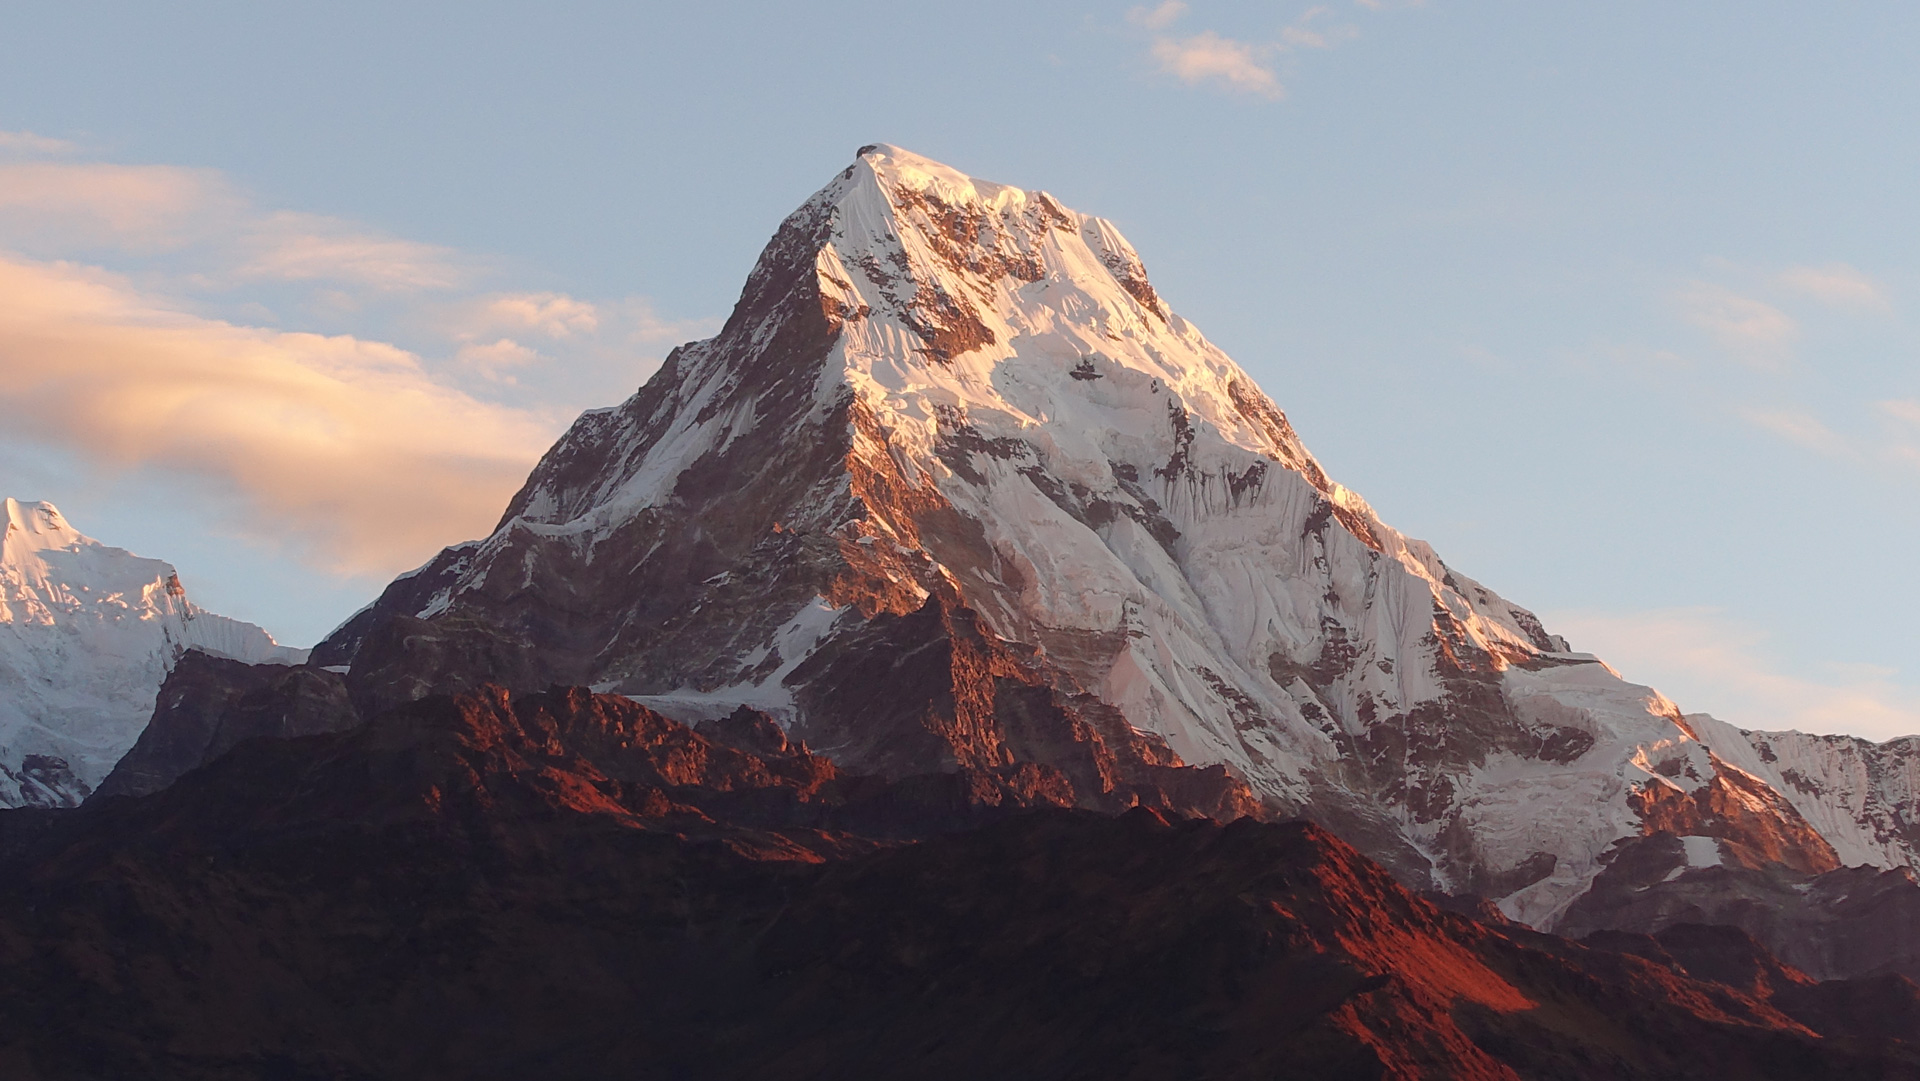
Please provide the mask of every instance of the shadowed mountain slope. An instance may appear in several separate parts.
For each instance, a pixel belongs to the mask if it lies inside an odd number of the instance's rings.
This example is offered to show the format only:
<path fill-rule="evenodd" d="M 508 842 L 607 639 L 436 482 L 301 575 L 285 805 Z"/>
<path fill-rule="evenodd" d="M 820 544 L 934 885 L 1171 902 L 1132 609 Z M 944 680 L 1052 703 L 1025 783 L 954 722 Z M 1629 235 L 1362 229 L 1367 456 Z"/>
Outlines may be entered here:
<path fill-rule="evenodd" d="M 1818 1036 L 1758 991 L 1691 979 L 1669 964 L 1470 920 L 1421 901 L 1349 846 L 1315 826 L 1030 809 L 979 772 L 884 778 L 850 775 L 752 713 L 738 712 L 695 731 L 628 700 L 576 689 L 517 695 L 489 689 L 409 703 L 349 732 L 246 742 L 152 796 L 103 799 L 78 810 L 0 812 L 0 1069 L 17 1078 L 979 1078 L 1920 1078 L 1913 1048 L 1869 1036 Z"/>

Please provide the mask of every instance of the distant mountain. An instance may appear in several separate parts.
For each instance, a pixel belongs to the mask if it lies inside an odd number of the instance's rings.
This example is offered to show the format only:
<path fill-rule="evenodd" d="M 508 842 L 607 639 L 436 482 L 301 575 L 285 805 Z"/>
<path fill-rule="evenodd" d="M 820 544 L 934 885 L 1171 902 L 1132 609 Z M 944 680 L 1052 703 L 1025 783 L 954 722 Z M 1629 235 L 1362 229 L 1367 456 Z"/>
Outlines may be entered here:
<path fill-rule="evenodd" d="M 366 715 L 425 694 L 481 685 L 589 684 L 693 721 L 752 706 L 845 767 L 891 777 L 957 770 L 1001 784 L 1047 784 L 1067 803 L 1110 810 L 1152 798 L 1165 767 L 1210 767 L 1244 782 L 1266 817 L 1307 815 L 1421 888 L 1489 897 L 1511 918 L 1552 928 L 1609 872 L 1609 898 L 1664 894 L 1739 868 L 1786 890 L 1855 862 L 1882 868 L 1917 866 L 1911 754 L 1751 734 L 1694 717 L 1548 632 L 1537 619 L 1383 523 L 1359 496 L 1328 478 L 1267 394 L 1159 296 L 1117 228 L 1039 193 L 986 182 L 893 147 L 874 146 L 789 217 L 767 245 L 721 333 L 683 347 L 625 404 L 586 413 L 541 461 L 490 537 L 446 550 L 317 647 L 315 663 L 353 666 L 345 682 Z"/>
<path fill-rule="evenodd" d="M 4 541 L 0 545 L 0 806 L 64 806 L 83 801 L 135 741 L 154 712 L 156 694 L 171 665 L 189 648 L 252 663 L 299 664 L 307 652 L 280 646 L 260 627 L 205 611 L 191 602 L 172 565 L 102 544 L 78 532 L 51 503 L 6 499 Z"/>

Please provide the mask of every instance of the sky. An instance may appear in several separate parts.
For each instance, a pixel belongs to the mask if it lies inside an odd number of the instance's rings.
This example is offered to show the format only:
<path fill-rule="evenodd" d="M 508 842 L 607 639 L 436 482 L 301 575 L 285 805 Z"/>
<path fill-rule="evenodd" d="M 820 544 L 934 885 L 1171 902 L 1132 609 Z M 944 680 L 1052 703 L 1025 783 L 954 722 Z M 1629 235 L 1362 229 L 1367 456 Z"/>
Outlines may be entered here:
<path fill-rule="evenodd" d="M 176 564 L 196 601 L 307 646 L 440 546 L 487 533 L 538 455 L 580 410 L 624 399 L 676 344 L 717 330 L 756 254 L 782 218 L 871 142 L 889 142 L 1113 220 L 1141 253 L 1159 293 L 1261 382 L 1329 470 L 1395 525 L 1630 677 L 1741 726 L 1892 735 L 1920 731 L 1920 579 L 1909 556 L 1920 528 L 1920 137 L 1920 8 L 1910 4 L 1393 2 L 876 4 L 468 3 L 8 5 L 0 59 L 0 494 L 53 501 L 89 535 Z"/>

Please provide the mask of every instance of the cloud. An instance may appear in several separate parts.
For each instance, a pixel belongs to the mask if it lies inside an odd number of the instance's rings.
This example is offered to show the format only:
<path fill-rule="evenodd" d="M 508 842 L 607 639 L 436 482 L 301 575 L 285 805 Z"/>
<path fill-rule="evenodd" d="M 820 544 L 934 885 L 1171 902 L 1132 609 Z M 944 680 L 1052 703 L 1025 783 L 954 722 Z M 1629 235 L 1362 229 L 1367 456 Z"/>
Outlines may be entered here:
<path fill-rule="evenodd" d="M 1857 454 L 1847 440 L 1816 417 L 1801 411 L 1788 409 L 1763 410 L 1759 409 L 1742 409 L 1738 414 L 1749 423 L 1804 448 L 1833 457 L 1850 457 Z"/>
<path fill-rule="evenodd" d="M 392 237 L 338 217 L 261 209 L 214 170 L 76 162 L 27 162 L 0 165 L 0 246 L 69 255 L 76 250 L 106 249 L 147 254 L 194 249 L 204 267 L 198 279 L 202 284 L 226 288 L 247 281 L 332 282 L 378 293 L 454 289 L 472 282 L 481 268 L 451 249 Z"/>
<path fill-rule="evenodd" d="M 364 230 L 340 219 L 297 212 L 283 211 L 263 216 L 251 224 L 244 246 L 252 255 L 235 271 L 240 277 L 290 281 L 328 281 L 352 283 L 379 291 L 446 290 L 468 283 L 474 272 L 451 249 L 399 239 Z"/>
<path fill-rule="evenodd" d="M 1920 444 L 1916 444 L 1916 437 L 1920 437 L 1920 400 L 1908 399 L 1891 399 L 1875 403 L 1876 411 L 1893 422 L 1891 435 L 1884 449 L 1884 456 L 1904 469 L 1920 471 Z"/>
<path fill-rule="evenodd" d="M 113 164 L 34 162 L 0 165 L 0 241 L 19 247 L 39 244 L 66 249 L 101 246 L 140 251 L 175 249 L 216 232 L 216 221 L 239 214 L 243 203 L 215 171 L 167 166 L 133 166 Z"/>
<path fill-rule="evenodd" d="M 1628 679 L 1653 685 L 1690 712 L 1708 712 L 1742 728 L 1851 733 L 1878 740 L 1920 732 L 1920 689 L 1896 681 L 1894 671 L 1860 664 L 1821 665 L 1816 676 L 1795 673 L 1768 655 L 1765 635 L 1711 608 L 1675 608 L 1634 612 L 1571 611 L 1552 614 L 1547 623 L 1580 649 L 1595 652 Z"/>
<path fill-rule="evenodd" d="M 475 321 L 483 326 L 531 330 L 556 339 L 565 339 L 594 333 L 600 326 L 601 316 L 595 305 L 563 294 L 545 293 L 500 294 L 483 299 Z"/>
<path fill-rule="evenodd" d="M 602 304 L 599 309 L 606 317 L 620 344 L 630 347 L 656 347 L 663 344 L 677 344 L 717 333 L 722 321 L 713 318 L 675 319 L 662 316 L 648 298 L 635 296 L 626 298 L 612 304 Z"/>
<path fill-rule="evenodd" d="M 502 338 L 487 344 L 471 343 L 461 346 L 455 357 L 457 363 L 486 379 L 511 385 L 517 384 L 517 378 L 507 373 L 510 369 L 524 367 L 542 359 L 538 352 L 511 339 Z"/>
<path fill-rule="evenodd" d="M 1719 285 L 1702 281 L 1693 281 L 1678 289 L 1673 296 L 1687 322 L 1708 332 L 1723 348 L 1749 361 L 1775 362 L 1784 357 L 1799 334 L 1798 323 L 1784 312 L 1764 302 Z"/>
<path fill-rule="evenodd" d="M 343 218 L 263 207 L 215 170 L 70 161 L 0 160 L 0 417 L 0 468 L 49 454 L 79 466 L 79 475 L 155 476 L 181 493 L 181 505 L 330 572 L 383 574 L 415 565 L 439 546 L 486 532 L 541 452 L 577 410 L 621 400 L 649 375 L 668 345 L 713 332 L 719 321 L 664 319 L 644 297 L 591 301 L 560 293 L 500 290 L 500 262 L 394 236 Z"/>
<path fill-rule="evenodd" d="M 673 319 L 662 316 L 646 297 L 630 297 L 594 302 L 557 292 L 491 293 L 424 307 L 417 327 L 456 345 L 449 376 L 468 382 L 470 391 L 487 397 L 512 386 L 516 402 L 534 393 L 576 408 L 608 404 L 631 393 L 669 347 L 715 333 L 720 327 L 717 319 Z"/>
<path fill-rule="evenodd" d="M 1902 399 L 1900 400 L 1887 400 L 1877 403 L 1877 408 L 1886 415 L 1909 425 L 1920 426 L 1920 402 L 1912 399 Z"/>
<path fill-rule="evenodd" d="M 349 336 L 286 332 L 214 321 L 182 313 L 97 270 L 0 257 L 0 408 L 8 419 L 4 438 L 33 441 L 107 468 L 146 468 L 217 486 L 236 508 L 236 526 L 339 573 L 388 573 L 411 566 L 451 540 L 483 535 L 563 422 L 545 412 L 483 402 L 437 381 L 416 355 L 388 344 Z"/>
<path fill-rule="evenodd" d="M 1152 33 L 1148 52 L 1158 70 L 1189 85 L 1213 84 L 1230 92 L 1277 100 L 1286 95 L 1274 66 L 1278 56 L 1301 49 L 1329 49 L 1339 42 L 1359 36 L 1357 28 L 1350 25 L 1324 25 L 1332 10 L 1324 6 L 1310 7 L 1268 41 L 1247 41 L 1225 36 L 1210 30 L 1180 37 L 1166 32 L 1187 13 L 1187 5 L 1179 0 L 1168 0 L 1154 7 L 1135 7 L 1128 12 L 1127 21 Z"/>
<path fill-rule="evenodd" d="M 1806 411 L 1794 408 L 1743 408 L 1735 411 L 1744 421 L 1786 441 L 1829 458 L 1872 467 L 1891 465 L 1904 473 L 1920 471 L 1920 399 L 1891 399 L 1874 402 L 1869 416 L 1877 414 L 1881 421 L 1878 427 L 1864 423 L 1843 424 L 1844 434 Z"/>
<path fill-rule="evenodd" d="M 1284 96 L 1284 91 L 1275 73 L 1263 59 L 1272 48 L 1254 46 L 1207 31 L 1187 38 L 1158 37 L 1152 44 L 1151 53 L 1161 70 L 1191 85 L 1217 81 L 1232 90 L 1274 99 Z"/>
<path fill-rule="evenodd" d="M 36 156 L 57 156 L 75 152 L 79 149 L 74 143 L 25 131 L 0 131 L 0 153 Z"/>
<path fill-rule="evenodd" d="M 1829 306 L 1871 309 L 1884 311 L 1890 308 L 1889 301 L 1877 283 L 1864 273 L 1847 265 L 1835 263 L 1820 267 L 1795 267 L 1777 274 L 1774 280 L 1781 288 L 1810 297 Z"/>
<path fill-rule="evenodd" d="M 1131 10 L 1127 17 L 1130 22 L 1151 30 L 1164 30 L 1180 18 L 1188 10 L 1188 6 L 1180 0 L 1166 0 L 1153 8 L 1137 7 Z"/>
<path fill-rule="evenodd" d="M 1350 25 L 1331 26 L 1322 28 L 1314 25 L 1330 13 L 1330 9 L 1323 7 L 1313 7 L 1304 12 L 1294 23 L 1282 29 L 1279 42 L 1286 49 L 1309 48 L 1327 50 L 1338 43 L 1358 36 L 1358 28 Z"/>

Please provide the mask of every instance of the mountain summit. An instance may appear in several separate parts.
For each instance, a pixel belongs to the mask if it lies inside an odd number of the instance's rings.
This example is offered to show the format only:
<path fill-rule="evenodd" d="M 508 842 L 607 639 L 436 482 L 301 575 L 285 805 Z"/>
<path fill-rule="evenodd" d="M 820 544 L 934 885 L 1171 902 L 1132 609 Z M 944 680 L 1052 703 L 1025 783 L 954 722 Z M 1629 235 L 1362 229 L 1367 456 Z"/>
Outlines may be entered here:
<path fill-rule="evenodd" d="M 51 503 L 4 499 L 5 537 L 0 544 L 0 807 L 72 805 L 84 800 L 140 735 L 154 709 L 156 693 L 172 664 L 189 648 L 252 663 L 297 663 L 305 652 L 280 646 L 261 627 L 208 612 L 191 603 L 172 565 L 102 544 L 76 530 Z"/>
<path fill-rule="evenodd" d="M 1419 887 L 1492 897 L 1509 916 L 1546 928 L 1560 921 L 1610 867 L 1668 883 L 1716 867 L 1811 877 L 1846 864 L 1920 865 L 1911 828 L 1912 777 L 1880 786 L 1879 818 L 1834 803 L 1839 784 L 1777 785 L 1736 764 L 1768 756 L 1761 736 L 1695 717 L 1549 633 L 1532 614 L 1450 568 L 1425 544 L 1398 534 L 1317 465 L 1281 412 L 1238 366 L 1163 302 L 1121 232 L 1042 193 L 986 182 L 894 147 L 872 146 L 779 226 L 718 336 L 684 346 L 625 404 L 584 414 L 533 471 L 491 537 L 451 548 L 399 582 L 316 649 L 315 664 L 352 664 L 348 682 L 364 709 L 497 680 L 533 688 L 560 681 L 630 696 L 680 720 L 718 719 L 748 706 L 847 767 L 889 777 L 963 771 L 989 799 L 1033 797 L 1102 808 L 1147 802 L 1195 812 L 1312 816 Z"/>

